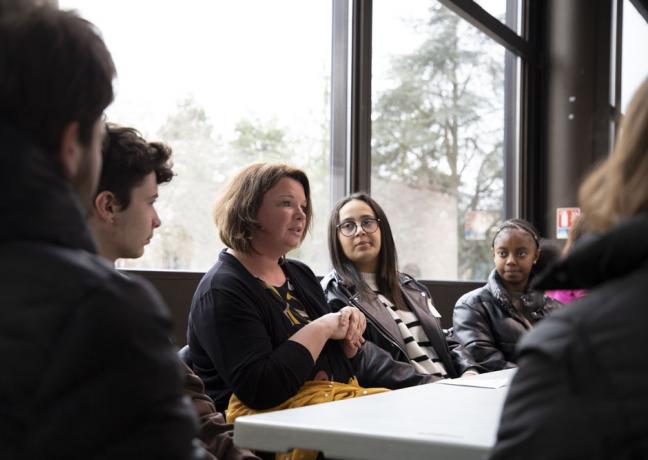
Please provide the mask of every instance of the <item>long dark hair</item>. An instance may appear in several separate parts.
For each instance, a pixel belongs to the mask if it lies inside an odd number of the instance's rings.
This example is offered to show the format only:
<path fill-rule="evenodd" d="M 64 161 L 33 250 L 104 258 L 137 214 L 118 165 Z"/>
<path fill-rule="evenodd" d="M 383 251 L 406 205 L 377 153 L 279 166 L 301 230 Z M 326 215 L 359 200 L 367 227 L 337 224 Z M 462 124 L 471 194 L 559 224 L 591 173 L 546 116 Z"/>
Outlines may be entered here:
<path fill-rule="evenodd" d="M 349 287 L 353 286 L 359 291 L 367 293 L 370 289 L 363 280 L 355 266 L 345 255 L 338 238 L 339 213 L 342 207 L 351 201 L 356 200 L 364 202 L 371 208 L 379 222 L 381 233 L 381 247 L 379 253 L 379 258 L 375 275 L 378 288 L 381 294 L 391 300 L 398 309 L 406 309 L 405 302 L 400 288 L 397 258 L 397 254 L 390 225 L 386 215 L 378 203 L 367 194 L 363 192 L 359 192 L 350 195 L 337 202 L 332 211 L 329 222 L 328 237 L 328 243 L 331 260 L 334 268 L 344 284 Z"/>

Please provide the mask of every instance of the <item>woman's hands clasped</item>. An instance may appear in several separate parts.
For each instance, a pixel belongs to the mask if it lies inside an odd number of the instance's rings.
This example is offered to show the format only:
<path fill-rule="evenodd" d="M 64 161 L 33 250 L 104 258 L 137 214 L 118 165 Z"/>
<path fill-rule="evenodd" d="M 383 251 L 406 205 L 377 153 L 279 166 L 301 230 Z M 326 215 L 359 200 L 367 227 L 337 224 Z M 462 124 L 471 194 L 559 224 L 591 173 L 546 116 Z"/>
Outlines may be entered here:
<path fill-rule="evenodd" d="M 322 317 L 328 324 L 331 328 L 330 338 L 336 340 L 342 340 L 344 352 L 348 358 L 352 358 L 357 352 L 364 342 L 363 334 L 366 328 L 366 319 L 363 313 L 355 307 L 346 306 L 336 313 L 331 313 Z"/>
<path fill-rule="evenodd" d="M 336 313 L 328 313 L 305 325 L 289 338 L 291 340 L 300 343 L 310 351 L 314 361 L 318 359 L 320 353 L 328 340 L 341 340 L 345 354 L 349 358 L 354 357 L 359 349 L 365 341 L 362 336 L 366 327 L 366 319 L 364 315 L 361 311 L 354 307 L 346 306 Z"/>

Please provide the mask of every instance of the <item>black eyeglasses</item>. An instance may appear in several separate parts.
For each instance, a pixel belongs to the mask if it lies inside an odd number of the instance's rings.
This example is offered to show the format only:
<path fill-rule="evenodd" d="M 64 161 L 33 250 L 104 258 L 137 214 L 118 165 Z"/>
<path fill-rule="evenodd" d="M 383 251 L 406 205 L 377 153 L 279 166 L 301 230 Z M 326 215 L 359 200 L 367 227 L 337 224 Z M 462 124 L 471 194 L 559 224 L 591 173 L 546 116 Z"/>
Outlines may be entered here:
<path fill-rule="evenodd" d="M 346 221 L 342 223 L 337 225 L 337 228 L 343 236 L 349 237 L 353 237 L 356 233 L 358 225 L 355 221 Z M 367 233 L 375 233 L 379 226 L 380 219 L 375 218 L 371 218 L 365 217 L 360 221 L 360 225 L 363 230 Z"/>

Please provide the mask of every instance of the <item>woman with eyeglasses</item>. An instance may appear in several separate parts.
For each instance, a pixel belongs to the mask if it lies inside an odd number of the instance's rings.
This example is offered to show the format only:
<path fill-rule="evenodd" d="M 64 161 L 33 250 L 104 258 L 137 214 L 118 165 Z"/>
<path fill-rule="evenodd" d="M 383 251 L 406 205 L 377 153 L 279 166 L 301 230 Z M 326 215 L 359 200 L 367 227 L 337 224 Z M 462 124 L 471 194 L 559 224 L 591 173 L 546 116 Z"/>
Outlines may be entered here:
<path fill-rule="evenodd" d="M 440 325 L 440 316 L 432 303 L 430 295 L 426 288 L 410 276 L 398 271 L 396 249 L 387 217 L 378 203 L 365 193 L 357 193 L 340 200 L 333 209 L 329 224 L 329 249 L 334 270 L 322 280 L 328 303 L 335 312 L 351 305 L 364 312 L 367 322 L 364 338 L 386 350 L 394 359 L 410 364 L 419 372 L 441 378 L 451 378 L 478 373 L 474 362 L 461 346 L 446 337 Z"/>
<path fill-rule="evenodd" d="M 491 244 L 495 267 L 490 274 L 487 283 L 482 287 L 463 295 L 456 303 L 453 314 L 453 323 L 454 335 L 466 348 L 482 367 L 489 371 L 493 371 L 516 367 L 515 346 L 523 334 L 532 329 L 534 325 L 552 310 L 558 307 L 560 303 L 538 291 L 529 288 L 530 281 L 536 273 L 536 266 L 545 266 L 544 262 L 539 259 L 543 254 L 540 248 L 540 235 L 531 223 L 520 219 L 510 219 L 501 224 L 496 231 Z"/>

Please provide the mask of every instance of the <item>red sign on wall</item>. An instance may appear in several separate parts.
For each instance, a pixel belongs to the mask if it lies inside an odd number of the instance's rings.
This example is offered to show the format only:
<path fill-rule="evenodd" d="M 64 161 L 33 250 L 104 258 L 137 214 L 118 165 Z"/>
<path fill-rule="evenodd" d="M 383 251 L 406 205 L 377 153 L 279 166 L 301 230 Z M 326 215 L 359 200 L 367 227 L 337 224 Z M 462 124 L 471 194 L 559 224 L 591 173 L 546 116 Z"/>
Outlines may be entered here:
<path fill-rule="evenodd" d="M 572 227 L 576 217 L 580 214 L 580 208 L 576 207 L 572 207 L 568 208 L 556 208 L 556 238 L 561 239 L 567 239 L 568 234 Z"/>

